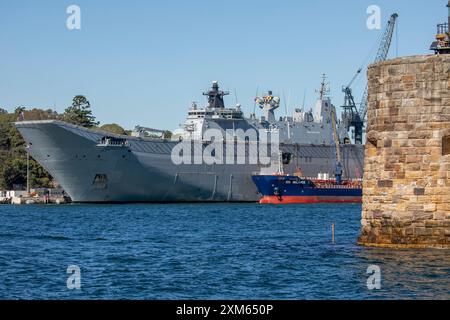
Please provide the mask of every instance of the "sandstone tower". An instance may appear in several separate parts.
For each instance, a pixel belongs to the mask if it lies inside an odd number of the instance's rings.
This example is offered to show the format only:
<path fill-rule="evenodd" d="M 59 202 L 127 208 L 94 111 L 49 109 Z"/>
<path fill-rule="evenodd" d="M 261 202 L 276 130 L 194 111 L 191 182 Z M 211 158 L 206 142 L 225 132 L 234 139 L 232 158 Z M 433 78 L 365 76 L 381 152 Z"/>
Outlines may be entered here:
<path fill-rule="evenodd" d="M 362 224 L 361 234 L 358 241 L 360 245 L 391 247 L 421 247 L 450 248 L 450 62 L 450 55 L 406 57 L 379 63 L 369 67 L 369 95 L 367 140 L 365 152 L 365 167 Z"/>

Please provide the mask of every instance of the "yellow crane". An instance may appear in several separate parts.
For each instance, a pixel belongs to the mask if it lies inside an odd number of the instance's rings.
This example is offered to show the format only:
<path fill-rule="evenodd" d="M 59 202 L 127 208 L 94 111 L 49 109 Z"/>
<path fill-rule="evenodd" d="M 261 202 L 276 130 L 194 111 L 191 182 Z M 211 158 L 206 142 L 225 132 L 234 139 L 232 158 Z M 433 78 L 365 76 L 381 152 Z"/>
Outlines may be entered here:
<path fill-rule="evenodd" d="M 437 27 L 437 31 L 436 40 L 438 41 L 434 41 L 429 49 L 435 51 L 436 54 L 450 54 L 450 27 L 449 29 L 450 23 L 450 0 L 449 0 L 447 5 L 448 9 L 448 22 L 446 23 L 438 24 Z"/>

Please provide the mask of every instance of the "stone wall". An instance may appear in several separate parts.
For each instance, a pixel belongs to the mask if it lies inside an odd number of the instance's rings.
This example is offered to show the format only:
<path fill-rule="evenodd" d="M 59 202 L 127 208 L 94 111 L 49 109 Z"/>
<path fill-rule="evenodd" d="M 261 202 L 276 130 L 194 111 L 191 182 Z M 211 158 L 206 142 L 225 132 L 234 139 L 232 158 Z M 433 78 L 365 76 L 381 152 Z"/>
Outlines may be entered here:
<path fill-rule="evenodd" d="M 425 247 L 450 248 L 450 55 L 433 55 L 401 58 L 372 65 L 368 70 L 369 84 L 369 96 L 367 139 L 365 154 L 363 209 L 361 234 L 358 241 L 360 245 L 390 247 Z"/>

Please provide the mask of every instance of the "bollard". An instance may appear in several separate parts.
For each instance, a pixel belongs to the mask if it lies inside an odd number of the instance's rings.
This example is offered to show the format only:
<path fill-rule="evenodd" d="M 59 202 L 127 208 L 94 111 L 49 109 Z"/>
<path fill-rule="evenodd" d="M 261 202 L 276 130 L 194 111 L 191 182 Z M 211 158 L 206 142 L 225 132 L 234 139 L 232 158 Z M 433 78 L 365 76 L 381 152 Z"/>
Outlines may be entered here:
<path fill-rule="evenodd" d="M 335 244 L 335 225 L 333 222 L 331 226 L 332 234 L 332 244 Z"/>

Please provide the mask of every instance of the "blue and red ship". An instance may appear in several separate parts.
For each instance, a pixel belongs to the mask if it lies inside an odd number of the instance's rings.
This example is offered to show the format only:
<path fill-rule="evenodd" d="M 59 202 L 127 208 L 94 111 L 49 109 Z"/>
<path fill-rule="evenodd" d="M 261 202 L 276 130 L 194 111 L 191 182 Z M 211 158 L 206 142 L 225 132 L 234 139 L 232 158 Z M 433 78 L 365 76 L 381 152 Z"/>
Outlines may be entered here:
<path fill-rule="evenodd" d="M 297 175 L 285 175 L 283 171 L 283 153 L 279 151 L 278 167 L 278 173 L 270 175 L 251 175 L 259 193 L 263 196 L 259 203 L 266 204 L 283 204 L 306 203 L 362 203 L 362 184 L 361 180 L 347 180 L 343 179 L 343 168 L 341 160 L 340 143 L 338 134 L 336 128 L 334 117 L 332 117 L 333 127 L 333 132 L 336 148 L 336 154 L 335 175 L 334 179 L 329 179 L 327 174 L 321 176 L 317 179 L 306 178 L 301 175 L 299 167 Z"/>
<path fill-rule="evenodd" d="M 275 175 L 253 175 L 252 178 L 259 192 L 263 196 L 259 203 L 266 204 L 284 204 L 307 203 L 362 203 L 362 183 L 358 180 L 341 180 L 339 176 L 334 179 L 310 179 L 292 175 L 273 174 Z"/>

